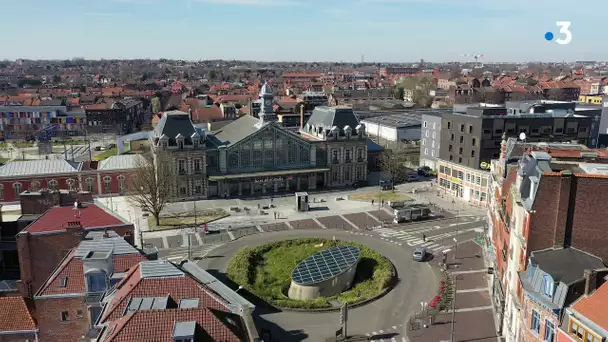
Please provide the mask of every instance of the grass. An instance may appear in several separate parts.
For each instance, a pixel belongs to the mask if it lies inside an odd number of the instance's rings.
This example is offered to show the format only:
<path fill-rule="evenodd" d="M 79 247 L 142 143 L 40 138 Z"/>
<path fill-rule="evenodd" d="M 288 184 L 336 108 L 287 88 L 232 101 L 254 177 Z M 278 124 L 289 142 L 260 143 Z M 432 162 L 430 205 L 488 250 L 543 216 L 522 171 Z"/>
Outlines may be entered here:
<path fill-rule="evenodd" d="M 52 141 L 52 145 L 57 146 L 63 146 L 64 144 L 69 146 L 70 145 L 87 145 L 88 143 L 84 140 L 79 140 L 67 139 L 65 140 L 54 140 Z"/>
<path fill-rule="evenodd" d="M 348 196 L 350 200 L 364 201 L 371 202 L 373 199 L 375 202 L 379 202 L 383 201 L 387 202 L 411 201 L 413 199 L 408 196 L 397 191 L 371 191 L 369 192 L 359 192 Z"/>
<path fill-rule="evenodd" d="M 392 278 L 392 267 L 389 261 L 379 253 L 363 245 L 348 241 L 336 241 L 320 238 L 301 238 L 292 240 L 281 241 L 252 248 L 245 247 L 232 259 L 228 267 L 228 275 L 232 280 L 260 298 L 273 305 L 280 307 L 311 309 L 328 308 L 332 306 L 329 301 L 336 300 L 342 303 L 355 303 L 369 298 L 373 298 L 388 286 Z M 292 300 L 286 294 L 291 282 L 291 273 L 298 263 L 317 252 L 337 245 L 352 245 L 361 249 L 361 259 L 358 264 L 353 285 L 350 289 L 332 297 L 323 297 L 312 300 Z"/>
<path fill-rule="evenodd" d="M 94 156 L 93 159 L 99 161 L 104 160 L 112 156 L 114 156 L 118 155 L 118 153 L 117 148 L 111 148 L 111 149 L 104 151 Z"/>
<path fill-rule="evenodd" d="M 161 215 L 160 220 L 160 225 L 157 225 L 155 218 L 151 215 L 148 216 L 148 226 L 151 231 L 155 231 L 172 229 L 181 228 L 185 225 L 193 225 L 194 223 L 201 224 L 209 222 L 229 216 L 229 213 L 222 209 L 211 209 L 209 210 L 197 210 L 196 215 L 196 221 L 195 218 L 194 212 L 186 212 L 176 213 L 169 215 Z"/>
<path fill-rule="evenodd" d="M 12 145 L 17 148 L 21 148 L 34 147 L 35 143 L 33 142 L 28 142 L 22 141 L 20 142 L 13 142 Z"/>
<path fill-rule="evenodd" d="M 10 159 L 8 158 L 0 157 L 0 165 L 3 165 L 7 163 Z"/>

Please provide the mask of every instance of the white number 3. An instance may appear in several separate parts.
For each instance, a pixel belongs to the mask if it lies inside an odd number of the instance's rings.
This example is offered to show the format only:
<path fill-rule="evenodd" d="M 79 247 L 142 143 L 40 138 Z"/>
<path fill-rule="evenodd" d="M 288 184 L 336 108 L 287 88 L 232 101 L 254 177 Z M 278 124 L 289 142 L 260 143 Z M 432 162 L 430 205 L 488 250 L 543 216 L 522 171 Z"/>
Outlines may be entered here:
<path fill-rule="evenodd" d="M 556 26 L 560 27 L 560 33 L 566 36 L 565 37 L 564 39 L 558 38 L 556 40 L 557 43 L 561 45 L 566 45 L 570 43 L 572 39 L 572 34 L 570 30 L 571 22 L 567 21 L 556 21 Z"/>

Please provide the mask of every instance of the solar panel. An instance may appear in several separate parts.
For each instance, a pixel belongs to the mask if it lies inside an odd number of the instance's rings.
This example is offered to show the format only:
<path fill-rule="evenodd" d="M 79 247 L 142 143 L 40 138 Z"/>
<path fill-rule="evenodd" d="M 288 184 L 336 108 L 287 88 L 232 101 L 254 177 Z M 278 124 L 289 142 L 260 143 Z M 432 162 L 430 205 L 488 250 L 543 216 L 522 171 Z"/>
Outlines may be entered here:
<path fill-rule="evenodd" d="M 303 285 L 308 285 L 318 283 L 332 278 L 348 270 L 358 262 L 360 258 L 360 249 L 354 246 L 337 246 L 316 253 L 305 259 L 296 266 L 292 272 L 292 279 L 296 284 Z"/>

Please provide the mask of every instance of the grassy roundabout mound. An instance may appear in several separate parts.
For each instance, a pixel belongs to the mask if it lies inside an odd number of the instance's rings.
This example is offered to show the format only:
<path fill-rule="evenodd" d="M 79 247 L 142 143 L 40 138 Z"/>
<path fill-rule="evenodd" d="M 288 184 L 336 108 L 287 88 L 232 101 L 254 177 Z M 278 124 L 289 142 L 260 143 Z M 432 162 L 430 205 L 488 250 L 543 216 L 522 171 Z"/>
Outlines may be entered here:
<path fill-rule="evenodd" d="M 232 280 L 268 303 L 278 307 L 287 308 L 312 309 L 331 308 L 330 300 L 337 300 L 341 303 L 356 303 L 376 296 L 389 286 L 392 276 L 392 265 L 386 258 L 377 252 L 363 245 L 350 241 L 333 240 L 321 238 L 301 238 L 271 243 L 252 248 L 246 247 L 241 249 L 229 263 L 227 273 Z M 350 289 L 335 297 L 324 297 L 306 301 L 294 300 L 287 297 L 286 293 L 291 283 L 291 272 L 301 261 L 319 251 L 341 245 L 350 245 L 358 247 L 361 252 L 361 258 L 358 264 L 353 285 Z"/>

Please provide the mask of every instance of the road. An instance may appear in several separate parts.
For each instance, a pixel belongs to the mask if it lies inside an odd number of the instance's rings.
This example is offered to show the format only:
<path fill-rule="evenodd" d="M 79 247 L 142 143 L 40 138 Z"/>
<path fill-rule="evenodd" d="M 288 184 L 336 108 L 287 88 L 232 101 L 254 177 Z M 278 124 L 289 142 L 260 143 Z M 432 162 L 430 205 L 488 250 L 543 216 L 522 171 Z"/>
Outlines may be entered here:
<path fill-rule="evenodd" d="M 415 263 L 411 257 L 411 247 L 399 245 L 379 239 L 371 234 L 365 235 L 357 235 L 347 231 L 327 230 L 286 230 L 252 235 L 221 245 L 214 249 L 203 259 L 198 262 L 200 266 L 213 272 L 224 273 L 230 260 L 242 247 L 259 245 L 275 241 L 303 237 L 320 237 L 350 240 L 364 244 L 380 252 L 394 263 L 399 280 L 395 288 L 386 295 L 373 303 L 349 311 L 349 335 L 358 334 L 370 336 L 374 341 L 402 341 L 406 333 L 406 320 L 410 313 L 420 306 L 419 302 L 427 300 L 436 290 L 438 279 L 428 263 Z M 270 329 L 274 340 L 279 341 L 323 341 L 334 334 L 339 327 L 339 312 L 326 313 L 270 312 L 266 309 L 258 306 L 258 323 L 260 327 Z"/>

